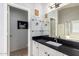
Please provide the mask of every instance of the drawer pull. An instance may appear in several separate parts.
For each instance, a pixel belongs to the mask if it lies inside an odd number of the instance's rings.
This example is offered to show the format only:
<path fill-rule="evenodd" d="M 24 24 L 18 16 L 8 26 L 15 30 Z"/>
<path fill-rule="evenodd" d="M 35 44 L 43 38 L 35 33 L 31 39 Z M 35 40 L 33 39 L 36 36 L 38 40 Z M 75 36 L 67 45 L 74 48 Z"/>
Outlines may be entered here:
<path fill-rule="evenodd" d="M 47 55 L 50 56 L 50 54 Z"/>
<path fill-rule="evenodd" d="M 44 53 L 47 54 L 47 52 Z"/>

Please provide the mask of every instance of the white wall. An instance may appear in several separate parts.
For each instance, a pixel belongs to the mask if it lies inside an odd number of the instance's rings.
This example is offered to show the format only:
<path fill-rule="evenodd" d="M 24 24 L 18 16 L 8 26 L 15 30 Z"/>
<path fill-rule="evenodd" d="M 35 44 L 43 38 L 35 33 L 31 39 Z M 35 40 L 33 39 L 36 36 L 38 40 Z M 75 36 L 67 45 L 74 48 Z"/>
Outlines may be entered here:
<path fill-rule="evenodd" d="M 11 6 L 10 11 L 11 11 L 10 14 L 10 21 L 11 19 L 10 25 L 11 23 L 10 27 L 11 31 L 10 31 L 12 36 L 11 39 L 10 44 L 11 42 L 11 46 L 9 47 L 11 47 L 11 51 L 13 51 L 19 49 L 25 48 L 28 47 L 28 30 L 26 29 L 17 29 L 17 21 L 28 21 L 28 13 L 29 12 L 25 11 L 19 9 L 13 8 Z"/>
<path fill-rule="evenodd" d="M 6 31 L 8 31 L 4 28 L 7 28 L 3 26 L 7 25 L 5 23 L 6 19 L 7 21 L 6 16 L 6 12 L 5 8 L 6 10 L 5 5 L 7 4 L 0 3 L 0 55 L 7 55 L 7 38 Z"/>
<path fill-rule="evenodd" d="M 44 15 L 47 11 L 48 3 L 15 3 L 15 4 L 24 8 L 29 9 L 31 14 L 29 15 L 34 16 L 34 12 L 36 11 L 33 10 L 38 9 L 40 13 L 40 17 L 43 17 Z"/>

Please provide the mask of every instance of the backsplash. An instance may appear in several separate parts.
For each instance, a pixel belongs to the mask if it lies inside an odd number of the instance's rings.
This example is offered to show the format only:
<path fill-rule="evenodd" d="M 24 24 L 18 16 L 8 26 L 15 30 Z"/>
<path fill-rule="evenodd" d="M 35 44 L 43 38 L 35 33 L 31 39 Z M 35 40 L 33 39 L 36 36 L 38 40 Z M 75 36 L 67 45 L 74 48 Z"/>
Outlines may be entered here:
<path fill-rule="evenodd" d="M 32 36 L 37 36 L 44 35 L 48 35 L 48 24 L 49 22 L 45 20 L 42 20 L 42 19 L 38 17 L 35 17 L 31 19 L 31 21 L 30 25 L 31 23 L 30 27 Z"/>

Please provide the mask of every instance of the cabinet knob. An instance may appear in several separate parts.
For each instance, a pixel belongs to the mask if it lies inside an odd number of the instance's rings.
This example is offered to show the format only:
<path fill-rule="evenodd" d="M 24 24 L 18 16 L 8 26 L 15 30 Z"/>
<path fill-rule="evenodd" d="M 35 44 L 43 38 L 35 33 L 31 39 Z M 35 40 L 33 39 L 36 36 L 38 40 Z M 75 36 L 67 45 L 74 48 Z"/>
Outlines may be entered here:
<path fill-rule="evenodd" d="M 44 53 L 47 54 L 47 52 Z"/>
<path fill-rule="evenodd" d="M 50 54 L 47 55 L 50 56 Z"/>

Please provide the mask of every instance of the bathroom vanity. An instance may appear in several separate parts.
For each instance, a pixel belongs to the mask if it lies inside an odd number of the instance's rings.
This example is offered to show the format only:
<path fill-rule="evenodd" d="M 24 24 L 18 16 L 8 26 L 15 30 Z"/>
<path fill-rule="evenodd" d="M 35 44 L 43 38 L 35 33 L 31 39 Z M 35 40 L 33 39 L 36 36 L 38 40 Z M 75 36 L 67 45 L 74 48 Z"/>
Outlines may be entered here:
<path fill-rule="evenodd" d="M 75 42 L 63 39 L 59 38 L 50 37 L 46 36 L 36 36 L 32 37 L 32 41 L 33 45 L 32 47 L 34 48 L 32 49 L 33 51 L 33 56 L 79 56 L 79 42 Z"/>

